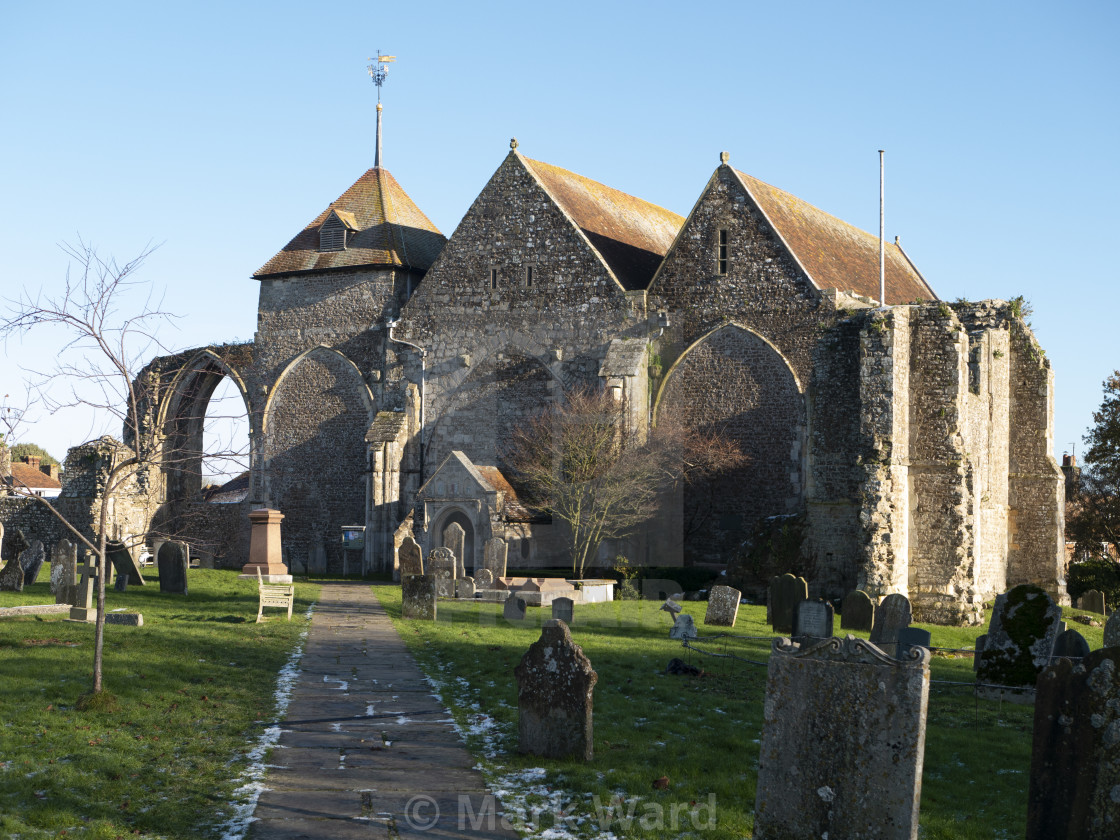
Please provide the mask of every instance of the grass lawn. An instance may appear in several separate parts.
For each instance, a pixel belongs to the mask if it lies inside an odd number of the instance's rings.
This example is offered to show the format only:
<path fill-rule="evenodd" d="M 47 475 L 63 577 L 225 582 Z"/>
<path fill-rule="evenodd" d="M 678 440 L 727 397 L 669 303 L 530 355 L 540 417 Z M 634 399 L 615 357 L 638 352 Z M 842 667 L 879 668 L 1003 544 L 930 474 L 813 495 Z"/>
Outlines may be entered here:
<path fill-rule="evenodd" d="M 524 812 L 541 830 L 554 826 L 556 810 L 565 808 L 567 830 L 578 836 L 596 836 L 607 829 L 622 837 L 697 836 L 707 838 L 740 838 L 751 836 L 766 669 L 758 665 L 691 654 L 667 636 L 671 621 L 655 601 L 577 605 L 571 633 L 599 673 L 594 695 L 594 761 L 549 761 L 517 755 L 517 700 L 513 669 L 551 611 L 531 609 L 525 626 L 515 626 L 501 618 L 501 605 L 440 601 L 438 622 L 402 621 L 399 586 L 374 587 L 408 646 L 438 686 L 509 813 Z M 1025 833 L 1033 708 L 975 699 L 970 687 L 933 683 L 930 694 L 921 806 L 922 840 L 946 838 L 1016 838 Z M 768 637 L 757 641 L 731 639 L 705 645 L 709 649 L 765 663 L 773 636 L 765 622 L 765 608 L 742 606 L 734 634 Z M 935 655 L 930 666 L 932 681 L 972 682 L 972 658 Z M 970 649 L 983 629 L 919 625 L 931 631 L 933 646 Z M 676 656 L 709 672 L 700 678 L 664 675 L 665 666 Z M 1073 624 L 1094 647 L 1101 647 L 1103 630 Z M 704 602 L 684 602 L 703 633 Z M 653 789 L 653 781 L 667 775 L 668 788 Z M 715 802 L 714 816 L 702 805 Z M 546 812 L 533 819 L 533 808 Z"/>
<path fill-rule="evenodd" d="M 256 625 L 256 581 L 238 581 L 236 571 L 191 569 L 188 596 L 160 594 L 155 571 L 145 574 L 148 585 L 119 593 L 107 590 L 107 608 L 143 613 L 144 627 L 105 626 L 104 686 L 119 702 L 116 711 L 78 712 L 74 704 L 92 685 L 93 626 L 69 622 L 58 616 L 0 618 L 0 837 L 165 838 L 214 837 L 231 814 L 231 800 L 252 741 L 272 715 L 278 674 L 308 623 L 303 616 L 319 594 L 316 584 L 297 584 L 296 607 L 290 624 L 280 609 L 266 610 L 266 621 Z M 49 590 L 49 566 L 44 566 L 37 583 L 20 593 L 0 592 L 0 607 L 54 602 Z"/>

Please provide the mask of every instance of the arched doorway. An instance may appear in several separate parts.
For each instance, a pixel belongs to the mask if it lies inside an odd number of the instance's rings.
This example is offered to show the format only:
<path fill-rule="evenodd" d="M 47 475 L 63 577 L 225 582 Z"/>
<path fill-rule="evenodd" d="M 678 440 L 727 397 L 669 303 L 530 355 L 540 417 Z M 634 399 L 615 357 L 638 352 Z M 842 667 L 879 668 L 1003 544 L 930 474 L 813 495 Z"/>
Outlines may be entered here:
<path fill-rule="evenodd" d="M 453 523 L 457 523 L 464 531 L 463 565 L 469 574 L 473 574 L 475 567 L 475 540 L 476 530 L 470 518 L 462 510 L 453 510 L 445 513 L 439 518 L 432 542 L 435 547 L 445 547 L 444 534 L 445 530 Z"/>

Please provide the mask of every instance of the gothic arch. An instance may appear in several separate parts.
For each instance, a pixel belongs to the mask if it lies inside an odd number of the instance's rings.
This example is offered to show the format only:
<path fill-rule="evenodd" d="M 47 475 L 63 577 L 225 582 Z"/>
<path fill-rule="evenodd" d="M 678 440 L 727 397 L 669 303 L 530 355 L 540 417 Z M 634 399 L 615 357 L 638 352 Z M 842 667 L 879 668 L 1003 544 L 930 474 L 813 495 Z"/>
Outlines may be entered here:
<path fill-rule="evenodd" d="M 264 407 L 261 433 L 267 435 L 269 431 L 269 424 L 272 417 L 275 398 L 287 378 L 306 359 L 314 355 L 323 358 L 336 357 L 339 362 L 349 367 L 362 383 L 360 391 L 363 397 L 370 421 L 374 412 L 374 397 L 359 368 L 351 359 L 344 354 L 326 345 L 320 344 L 296 356 L 283 370 L 270 390 Z"/>

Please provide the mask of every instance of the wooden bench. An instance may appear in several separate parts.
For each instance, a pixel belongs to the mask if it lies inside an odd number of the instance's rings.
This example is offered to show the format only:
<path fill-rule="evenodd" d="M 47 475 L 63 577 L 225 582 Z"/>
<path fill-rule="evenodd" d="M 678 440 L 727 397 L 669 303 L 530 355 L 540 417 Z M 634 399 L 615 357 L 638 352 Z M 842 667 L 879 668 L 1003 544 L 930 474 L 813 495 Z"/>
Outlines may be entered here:
<path fill-rule="evenodd" d="M 268 584 L 264 583 L 258 566 L 256 571 L 258 579 L 259 601 L 258 615 L 256 620 L 257 624 L 262 621 L 264 607 L 278 607 L 287 609 L 287 617 L 290 622 L 292 614 L 294 601 L 294 584 Z"/>

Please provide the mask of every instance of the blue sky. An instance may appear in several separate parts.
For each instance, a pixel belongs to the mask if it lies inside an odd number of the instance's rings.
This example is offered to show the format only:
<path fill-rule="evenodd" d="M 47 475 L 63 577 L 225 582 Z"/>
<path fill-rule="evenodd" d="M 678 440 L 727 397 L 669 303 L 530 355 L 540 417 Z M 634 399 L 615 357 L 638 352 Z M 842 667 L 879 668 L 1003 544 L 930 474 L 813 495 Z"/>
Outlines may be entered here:
<path fill-rule="evenodd" d="M 687 215 L 726 148 L 732 164 L 871 232 L 878 227 L 878 148 L 887 149 L 887 235 L 897 236 L 942 299 L 1025 296 L 1034 306 L 1033 326 L 1056 371 L 1055 454 L 1078 445 L 1101 398 L 1101 381 L 1120 364 L 1114 248 L 1120 220 L 1119 4 L 814 2 L 703 4 L 658 3 L 375 3 L 343 7 L 284 3 L 127 3 L 15 4 L 5 9 L 0 35 L 0 155 L 0 285 L 4 294 L 60 287 L 68 264 L 57 243 L 83 237 L 108 255 L 129 259 L 150 242 L 161 243 L 141 274 L 166 291 L 165 306 L 181 316 L 162 339 L 172 349 L 254 337 L 257 286 L 249 276 L 373 163 L 375 92 L 364 67 L 377 49 L 398 56 L 385 88 L 385 166 L 448 236 L 517 137 L 522 151 Z M 90 435 L 120 430 L 106 419 L 68 414 L 38 418 L 21 435 L 58 455 Z M 19 366 L 43 366 L 55 352 L 54 336 L 0 346 L 0 395 L 16 405 L 24 394 Z"/>

